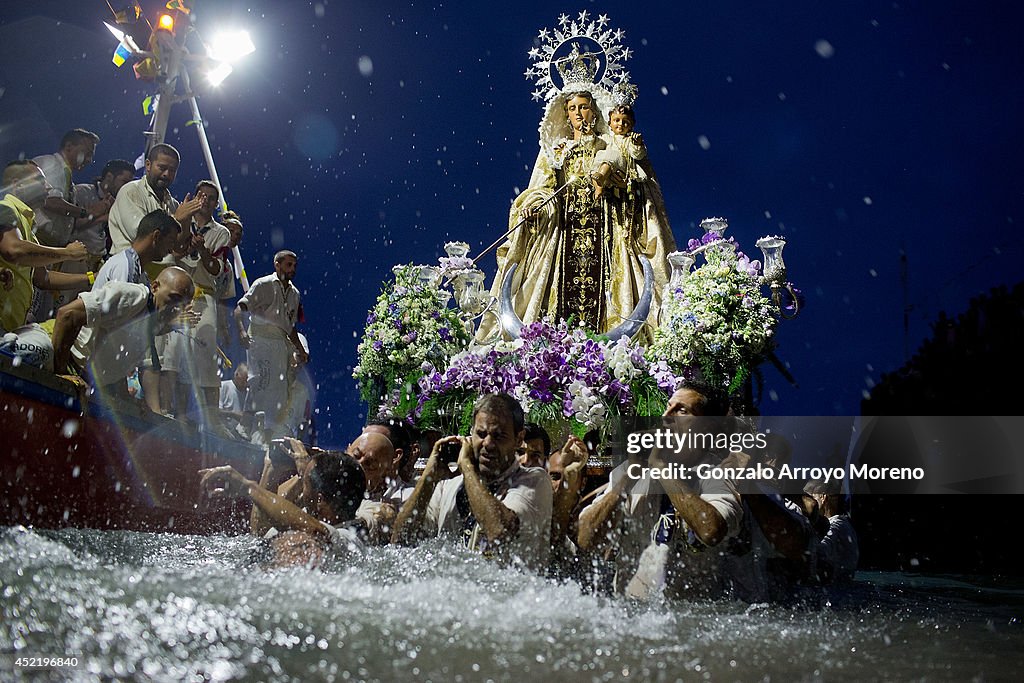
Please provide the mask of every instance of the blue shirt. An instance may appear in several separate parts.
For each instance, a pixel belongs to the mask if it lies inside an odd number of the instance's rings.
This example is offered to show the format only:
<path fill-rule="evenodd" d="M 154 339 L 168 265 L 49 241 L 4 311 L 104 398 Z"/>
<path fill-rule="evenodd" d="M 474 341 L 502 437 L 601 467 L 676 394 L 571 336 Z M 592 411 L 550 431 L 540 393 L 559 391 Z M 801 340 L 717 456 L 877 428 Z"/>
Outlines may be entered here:
<path fill-rule="evenodd" d="M 91 291 L 96 291 L 109 281 L 125 282 L 150 286 L 150 281 L 142 267 L 139 255 L 132 247 L 128 248 L 112 256 L 107 260 L 96 274 L 94 283 Z"/>

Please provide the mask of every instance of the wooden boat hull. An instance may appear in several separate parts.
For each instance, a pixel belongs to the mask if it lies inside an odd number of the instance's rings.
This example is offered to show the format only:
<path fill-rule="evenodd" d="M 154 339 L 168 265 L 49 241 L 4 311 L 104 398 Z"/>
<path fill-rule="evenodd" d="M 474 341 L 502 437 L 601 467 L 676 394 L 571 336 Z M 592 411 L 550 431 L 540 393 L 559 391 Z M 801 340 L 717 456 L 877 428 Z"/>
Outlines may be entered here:
<path fill-rule="evenodd" d="M 264 451 L 247 443 L 200 432 L 192 425 L 151 413 L 141 403 L 102 405 L 94 401 L 80 401 L 74 384 L 32 368 L 13 367 L 5 357 L 0 366 L 0 525 L 21 525 L 47 528 L 78 527 L 185 533 L 240 533 L 248 530 L 249 504 L 207 501 L 200 493 L 198 469 L 229 464 L 249 478 L 259 478 Z"/>

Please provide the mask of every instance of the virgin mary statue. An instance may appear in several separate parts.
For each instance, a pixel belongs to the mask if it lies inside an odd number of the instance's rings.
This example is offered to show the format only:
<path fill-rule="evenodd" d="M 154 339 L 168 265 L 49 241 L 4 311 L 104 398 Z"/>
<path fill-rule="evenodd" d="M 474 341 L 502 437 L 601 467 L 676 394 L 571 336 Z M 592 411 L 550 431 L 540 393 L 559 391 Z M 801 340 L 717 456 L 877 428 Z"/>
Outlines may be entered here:
<path fill-rule="evenodd" d="M 660 188 L 654 177 L 614 152 L 617 143 L 603 116 L 615 106 L 612 94 L 597 82 L 598 54 L 582 53 L 574 45 L 571 54 L 555 63 L 562 77 L 563 86 L 548 101 L 540 127 L 540 151 L 527 189 L 514 200 L 509 215 L 510 236 L 497 250 L 497 274 L 490 292 L 500 298 L 503 283 L 511 271 L 511 301 L 517 318 L 527 323 L 546 317 L 577 320 L 593 331 L 606 334 L 629 327 L 639 342 L 649 341 L 660 304 L 660 295 L 670 275 L 666 257 L 675 247 Z M 644 257 L 649 261 L 654 278 L 645 285 L 653 301 L 646 314 L 634 311 L 645 292 Z M 606 189 L 599 187 L 600 163 L 608 163 L 619 182 Z M 495 321 L 482 322 L 477 338 L 480 342 L 496 338 Z M 506 326 L 505 336 L 515 333 Z"/>

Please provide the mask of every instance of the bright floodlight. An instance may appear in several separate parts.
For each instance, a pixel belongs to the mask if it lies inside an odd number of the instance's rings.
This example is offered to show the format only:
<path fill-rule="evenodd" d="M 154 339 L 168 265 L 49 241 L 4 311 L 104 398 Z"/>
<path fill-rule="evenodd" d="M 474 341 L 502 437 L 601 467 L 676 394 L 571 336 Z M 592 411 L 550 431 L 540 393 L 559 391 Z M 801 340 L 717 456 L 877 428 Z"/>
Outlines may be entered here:
<path fill-rule="evenodd" d="M 253 52 L 255 47 L 247 31 L 241 30 L 237 30 L 218 33 L 220 34 L 215 35 L 208 49 L 208 56 L 218 61 L 231 63 Z"/>
<path fill-rule="evenodd" d="M 233 67 L 228 62 L 219 62 L 207 72 L 206 76 L 210 85 L 215 87 L 220 85 L 233 71 Z"/>

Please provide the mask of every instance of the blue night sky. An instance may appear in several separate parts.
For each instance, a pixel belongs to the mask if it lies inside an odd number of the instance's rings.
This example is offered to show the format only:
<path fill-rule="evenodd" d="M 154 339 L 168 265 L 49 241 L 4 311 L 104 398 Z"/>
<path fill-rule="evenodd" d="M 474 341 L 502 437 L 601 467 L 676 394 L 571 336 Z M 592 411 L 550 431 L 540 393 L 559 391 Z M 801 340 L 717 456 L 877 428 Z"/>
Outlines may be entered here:
<path fill-rule="evenodd" d="M 321 443 L 342 446 L 355 434 L 365 414 L 350 373 L 364 319 L 395 262 L 434 262 L 448 239 L 466 240 L 474 253 L 505 231 L 509 202 L 526 185 L 537 151 L 537 128 L 542 112 L 524 75 L 538 30 L 554 27 L 559 14 L 606 13 L 634 53 L 626 66 L 640 90 L 636 118 L 662 186 L 677 242 L 684 244 L 704 216 L 726 216 L 733 236 L 750 252 L 762 234 L 785 234 L 790 278 L 808 294 L 806 311 L 780 328 L 778 352 L 801 385 L 794 389 L 768 365 L 762 412 L 788 415 L 857 414 L 862 394 L 917 347 L 940 310 L 958 314 L 979 292 L 1021 280 L 1024 200 L 1021 19 L 1018 4 L 934 1 L 826 3 L 797 0 L 764 7 L 736 0 L 637 3 L 630 14 L 621 3 L 387 3 L 197 0 L 197 26 L 208 37 L 216 24 L 249 29 L 258 48 L 218 90 L 204 92 L 199 100 L 228 202 L 246 221 L 243 256 L 251 279 L 270 272 L 272 251 L 288 247 L 301 255 L 296 285 L 303 291 L 318 399 Z M 155 90 L 109 62 L 116 43 L 101 23 L 110 16 L 103 0 L 56 1 L 6 2 L 0 22 L 0 154 L 4 160 L 53 152 L 63 131 L 79 125 L 101 134 L 97 160 L 75 180 L 88 181 L 110 157 L 135 158 L 144 149 L 142 99 Z M 184 154 L 174 193 L 179 198 L 207 175 L 186 105 L 177 106 L 167 136 Z M 904 334 L 900 250 L 908 256 L 909 336 Z M 151 16 L 163 5 L 143 1 Z M 493 278 L 493 256 L 482 264 Z"/>

